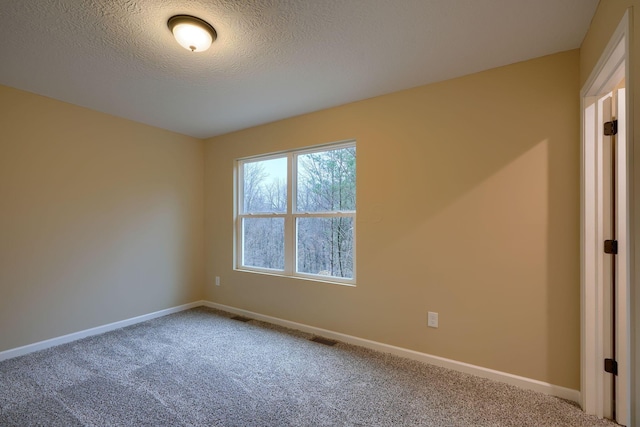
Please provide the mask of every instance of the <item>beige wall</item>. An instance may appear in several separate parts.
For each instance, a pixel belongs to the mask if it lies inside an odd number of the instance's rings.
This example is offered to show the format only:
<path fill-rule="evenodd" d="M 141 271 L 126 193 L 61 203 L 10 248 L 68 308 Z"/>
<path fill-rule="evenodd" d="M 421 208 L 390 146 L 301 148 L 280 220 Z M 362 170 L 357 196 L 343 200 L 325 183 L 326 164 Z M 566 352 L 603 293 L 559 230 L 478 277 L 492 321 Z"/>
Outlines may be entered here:
<path fill-rule="evenodd" d="M 0 351 L 182 304 L 202 298 L 203 264 L 203 141 L 164 131 L 13 89 L 0 86 Z"/>
<path fill-rule="evenodd" d="M 633 36 L 631 43 L 631 63 L 632 71 L 631 82 L 627 82 L 628 94 L 631 98 L 631 102 L 633 106 L 633 138 L 634 170 L 633 174 L 634 184 L 634 201 L 632 217 L 633 223 L 634 242 L 640 242 L 640 131 L 640 97 L 634 96 L 640 83 L 640 28 L 638 24 L 640 20 L 640 0 L 601 0 L 588 32 L 580 49 L 580 72 L 582 85 L 586 82 L 628 7 L 632 7 L 632 20 L 634 27 L 631 32 Z M 640 425 L 640 297 L 640 282 L 637 277 L 640 270 L 640 250 L 636 243 L 635 252 L 635 279 L 632 285 L 632 354 L 632 401 L 635 405 L 632 409 L 632 425 Z"/>
<path fill-rule="evenodd" d="M 260 126 L 206 141 L 206 233 L 207 299 L 227 305 L 553 383 L 578 390 L 579 384 L 579 55 L 575 50 Z M 236 158 L 354 138 L 358 141 L 357 288 L 233 271 L 233 165 Z M 440 312 L 440 329 L 426 328 L 427 310 Z M 214 276 L 222 276 L 222 287 L 213 286 Z"/>

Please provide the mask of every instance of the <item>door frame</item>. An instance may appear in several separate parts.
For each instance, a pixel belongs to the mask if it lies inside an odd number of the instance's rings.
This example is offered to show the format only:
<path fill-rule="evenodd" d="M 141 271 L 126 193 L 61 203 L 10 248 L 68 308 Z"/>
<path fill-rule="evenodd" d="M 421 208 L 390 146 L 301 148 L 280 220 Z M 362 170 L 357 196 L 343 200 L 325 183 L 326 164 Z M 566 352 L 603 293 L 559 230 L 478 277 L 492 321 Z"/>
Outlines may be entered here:
<path fill-rule="evenodd" d="M 630 340 L 631 314 L 629 293 L 633 272 L 632 243 L 630 229 L 632 199 L 630 173 L 633 169 L 632 160 L 631 117 L 632 89 L 630 69 L 631 13 L 627 10 L 580 93 L 581 103 L 581 402 L 584 412 L 604 417 L 604 383 L 605 379 L 603 349 L 605 324 L 603 306 L 603 265 L 605 261 L 603 247 L 603 205 L 601 132 L 602 124 L 598 122 L 598 99 L 613 91 L 616 85 L 624 78 L 626 91 L 624 114 L 618 118 L 618 136 L 617 201 L 616 218 L 618 226 L 618 250 L 616 272 L 617 283 L 616 314 L 616 356 L 618 364 L 618 375 L 616 379 L 616 421 L 624 426 L 629 424 L 631 407 Z"/>

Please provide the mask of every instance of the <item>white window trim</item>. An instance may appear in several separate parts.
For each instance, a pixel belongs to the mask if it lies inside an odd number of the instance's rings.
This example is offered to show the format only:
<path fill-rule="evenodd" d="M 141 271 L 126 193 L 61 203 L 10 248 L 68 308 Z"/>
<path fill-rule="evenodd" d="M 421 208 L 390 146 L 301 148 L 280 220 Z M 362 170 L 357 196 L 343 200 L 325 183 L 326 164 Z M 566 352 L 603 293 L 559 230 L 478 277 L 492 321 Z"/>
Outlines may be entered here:
<path fill-rule="evenodd" d="M 297 157 L 306 154 L 351 147 L 356 147 L 356 140 L 349 140 L 335 143 L 324 144 L 306 148 L 236 159 L 235 163 L 234 220 L 234 270 L 308 280 L 319 282 L 352 286 L 356 286 L 356 215 L 357 209 L 353 211 L 313 212 L 297 212 L 297 191 L 293 192 L 297 186 Z M 307 273 L 297 272 L 297 260 L 296 229 L 297 219 L 306 217 L 323 217 L 330 218 L 349 217 L 353 218 L 353 231 L 354 235 L 353 248 L 353 279 Z M 244 201 L 243 186 L 244 181 L 242 164 L 251 161 L 276 159 L 279 158 L 287 158 L 287 213 L 271 212 L 242 214 Z M 244 218 L 284 218 L 284 245 L 285 261 L 284 270 L 274 269 L 243 265 L 243 233 L 242 226 Z"/>

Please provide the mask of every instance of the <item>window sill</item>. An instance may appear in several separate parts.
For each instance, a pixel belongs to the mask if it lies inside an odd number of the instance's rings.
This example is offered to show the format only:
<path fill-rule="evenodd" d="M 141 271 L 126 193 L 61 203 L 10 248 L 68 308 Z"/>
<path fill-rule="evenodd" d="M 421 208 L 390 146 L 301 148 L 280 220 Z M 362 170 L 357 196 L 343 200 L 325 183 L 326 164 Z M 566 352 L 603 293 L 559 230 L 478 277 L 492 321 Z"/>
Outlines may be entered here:
<path fill-rule="evenodd" d="M 333 285 L 337 285 L 355 288 L 357 283 L 354 281 L 343 281 L 326 279 L 322 276 L 315 277 L 311 276 L 286 275 L 268 271 L 243 268 L 234 268 L 234 271 L 244 273 L 257 274 L 269 276 L 280 277 L 280 278 L 298 280 L 309 282 L 313 282 Z"/>

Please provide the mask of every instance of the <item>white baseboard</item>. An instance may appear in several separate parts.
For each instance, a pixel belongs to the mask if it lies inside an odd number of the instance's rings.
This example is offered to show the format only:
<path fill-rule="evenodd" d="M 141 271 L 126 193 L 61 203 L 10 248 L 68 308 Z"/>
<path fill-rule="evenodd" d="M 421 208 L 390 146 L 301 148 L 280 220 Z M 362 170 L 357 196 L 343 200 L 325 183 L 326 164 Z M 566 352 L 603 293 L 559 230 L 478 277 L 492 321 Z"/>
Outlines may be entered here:
<path fill-rule="evenodd" d="M 107 332 L 156 318 L 197 307 L 205 305 L 205 301 L 194 302 L 162 310 L 128 319 L 88 329 L 20 347 L 0 352 L 0 361 L 28 354 L 34 352 L 74 341 L 87 337 Z"/>
<path fill-rule="evenodd" d="M 12 349 L 0 352 L 0 361 L 9 359 L 95 335 L 200 306 L 205 306 L 255 319 L 351 344 L 454 370 L 498 381 L 580 403 L 580 392 L 575 390 L 528 378 L 436 356 L 365 339 L 282 319 L 208 301 L 197 301 L 191 303 L 178 306 L 70 334 Z"/>
<path fill-rule="evenodd" d="M 395 355 L 454 370 L 497 381 L 576 402 L 580 402 L 580 395 L 579 391 L 524 377 L 449 359 L 390 345 L 348 335 L 299 323 L 294 322 L 208 301 L 204 301 L 202 305 L 258 320 L 313 334 L 351 344 Z"/>

